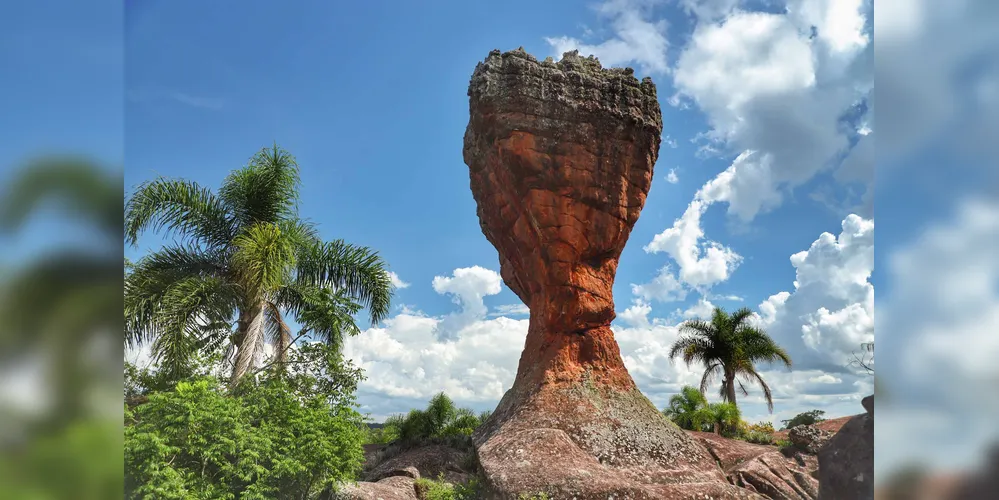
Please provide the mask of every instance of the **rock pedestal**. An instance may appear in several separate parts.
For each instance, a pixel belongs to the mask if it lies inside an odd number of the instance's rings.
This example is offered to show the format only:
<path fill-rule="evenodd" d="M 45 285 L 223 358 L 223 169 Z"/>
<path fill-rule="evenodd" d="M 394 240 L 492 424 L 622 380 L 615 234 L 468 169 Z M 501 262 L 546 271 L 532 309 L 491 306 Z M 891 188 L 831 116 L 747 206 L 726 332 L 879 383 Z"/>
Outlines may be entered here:
<path fill-rule="evenodd" d="M 505 53 L 494 51 L 476 67 L 469 86 L 470 118 L 464 139 L 464 155 L 483 233 L 498 250 L 502 278 L 531 310 L 530 327 L 515 381 L 489 420 L 474 435 L 483 471 L 494 494 L 501 499 L 546 492 L 550 498 L 705 498 L 758 498 L 754 493 L 732 486 L 706 450 L 665 418 L 637 388 L 624 365 L 609 323 L 615 318 L 612 287 L 620 255 L 645 202 L 661 142 L 662 119 L 652 79 L 637 80 L 630 69 L 603 69 L 597 60 L 567 52 L 559 62 L 537 60 L 521 49 Z"/>

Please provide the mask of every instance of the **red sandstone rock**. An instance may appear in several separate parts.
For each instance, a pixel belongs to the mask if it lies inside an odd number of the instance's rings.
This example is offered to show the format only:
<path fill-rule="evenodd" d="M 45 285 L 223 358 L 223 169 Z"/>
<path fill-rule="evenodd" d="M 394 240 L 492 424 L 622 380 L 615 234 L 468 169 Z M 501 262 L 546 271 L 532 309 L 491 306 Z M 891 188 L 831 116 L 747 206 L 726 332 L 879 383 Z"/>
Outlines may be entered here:
<path fill-rule="evenodd" d="M 818 466 L 817 457 L 800 454 L 792 458 L 786 457 L 772 446 L 760 445 L 725 438 L 716 434 L 687 431 L 703 444 L 725 472 L 730 482 L 738 486 L 758 492 L 772 499 L 789 500 L 813 500 L 817 498 L 819 486 L 815 476 Z"/>
<path fill-rule="evenodd" d="M 705 498 L 755 498 L 754 493 L 728 485 L 724 474 L 704 448 L 671 423 L 638 390 L 623 363 L 609 323 L 615 318 L 612 288 L 618 260 L 648 195 L 659 150 L 662 121 L 654 83 L 647 78 L 639 82 L 629 69 L 603 69 L 597 60 L 567 53 L 560 62 L 539 62 L 521 49 L 508 53 L 493 52 L 475 68 L 469 88 L 470 118 L 464 141 L 464 155 L 483 233 L 498 250 L 503 280 L 531 310 L 529 333 L 513 387 L 504 396 L 493 415 L 474 435 L 484 476 L 499 499 L 546 492 L 550 498 Z"/>
<path fill-rule="evenodd" d="M 360 482 L 347 486 L 333 496 L 338 500 L 418 500 L 416 493 L 415 481 L 412 477 L 398 476 L 392 476 L 376 482 Z"/>

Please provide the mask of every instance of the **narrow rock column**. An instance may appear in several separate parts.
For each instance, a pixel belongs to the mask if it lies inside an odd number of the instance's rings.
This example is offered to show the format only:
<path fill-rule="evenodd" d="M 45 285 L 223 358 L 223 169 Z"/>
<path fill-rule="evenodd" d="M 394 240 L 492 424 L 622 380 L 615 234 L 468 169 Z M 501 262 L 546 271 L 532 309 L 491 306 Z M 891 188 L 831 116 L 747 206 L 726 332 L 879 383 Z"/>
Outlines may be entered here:
<path fill-rule="evenodd" d="M 545 491 L 556 497 L 607 498 L 608 494 L 626 494 L 630 498 L 687 498 L 686 494 L 710 494 L 717 498 L 749 498 L 750 493 L 730 486 L 706 450 L 671 423 L 639 392 L 625 367 L 609 324 L 615 317 L 612 289 L 618 260 L 648 195 L 661 140 L 662 120 L 655 86 L 649 77 L 639 82 L 630 69 L 603 69 L 598 60 L 569 52 L 557 63 L 549 59 L 541 62 L 520 49 L 505 53 L 494 51 L 475 68 L 469 87 L 470 118 L 464 139 L 464 155 L 483 233 L 498 250 L 503 280 L 531 310 L 529 331 L 515 381 L 491 417 L 474 435 L 487 480 L 500 496 Z"/>

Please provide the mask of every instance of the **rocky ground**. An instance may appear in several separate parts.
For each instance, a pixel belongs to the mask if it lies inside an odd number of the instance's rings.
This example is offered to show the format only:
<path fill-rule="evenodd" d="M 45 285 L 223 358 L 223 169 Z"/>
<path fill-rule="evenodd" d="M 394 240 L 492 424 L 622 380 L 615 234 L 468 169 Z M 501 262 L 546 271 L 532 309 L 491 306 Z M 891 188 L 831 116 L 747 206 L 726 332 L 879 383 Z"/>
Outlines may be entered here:
<path fill-rule="evenodd" d="M 713 433 L 685 431 L 695 444 L 706 452 L 728 484 L 745 493 L 744 498 L 761 498 L 792 500 L 872 498 L 872 478 L 864 477 L 863 470 L 873 470 L 873 442 L 864 440 L 872 437 L 873 416 L 872 412 L 832 420 L 833 424 L 796 427 L 785 434 L 793 444 L 784 448 L 725 438 Z M 432 442 L 424 445 L 406 448 L 372 445 L 366 448 L 367 463 L 362 481 L 342 492 L 341 498 L 353 500 L 398 499 L 425 500 L 416 483 L 419 478 L 442 478 L 455 484 L 476 480 L 488 486 L 489 482 L 477 459 L 475 448 L 468 442 Z M 689 482 L 676 484 L 670 489 L 663 489 L 663 499 L 692 497 L 687 493 L 700 493 L 704 485 Z M 603 492 L 572 496 L 549 495 L 549 499 L 574 498 L 580 500 L 608 498 Z M 501 492 L 483 490 L 480 498 L 493 499 L 518 498 Z M 620 499 L 641 498 L 642 490 L 617 494 Z M 534 465 L 539 478 L 546 477 L 544 462 Z M 616 480 L 594 474 L 592 486 L 602 480 Z M 820 488 L 823 479 L 835 488 Z M 550 450 L 560 450 L 556 443 L 551 443 Z M 509 457 L 516 456 L 515 450 L 510 450 Z"/>

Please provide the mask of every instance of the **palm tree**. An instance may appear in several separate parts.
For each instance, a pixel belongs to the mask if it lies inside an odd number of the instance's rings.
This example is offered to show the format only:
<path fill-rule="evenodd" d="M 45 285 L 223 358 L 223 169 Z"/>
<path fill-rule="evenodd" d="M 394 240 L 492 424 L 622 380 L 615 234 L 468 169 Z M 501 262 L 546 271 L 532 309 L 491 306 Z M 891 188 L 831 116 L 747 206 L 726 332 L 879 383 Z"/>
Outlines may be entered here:
<path fill-rule="evenodd" d="M 235 354 L 230 380 L 231 388 L 249 373 L 267 337 L 275 344 L 279 362 L 295 340 L 283 316 L 290 312 L 304 327 L 298 336 L 309 334 L 339 347 L 344 335 L 353 335 L 359 332 L 352 315 L 367 307 L 373 325 L 387 316 L 393 288 L 384 261 L 372 250 L 340 241 L 322 242 L 314 225 L 298 216 L 299 170 L 294 157 L 276 145 L 257 152 L 244 167 L 230 173 L 217 194 L 191 181 L 161 178 L 140 184 L 125 204 L 125 241 L 134 246 L 143 230 L 162 231 L 180 238 L 134 263 L 125 283 L 126 344 L 134 346 L 151 341 L 153 352 L 162 369 L 179 372 L 194 351 L 215 352 L 227 343 Z"/>
<path fill-rule="evenodd" d="M 684 386 L 679 394 L 675 394 L 670 398 L 668 406 L 662 412 L 681 428 L 689 430 L 702 431 L 704 427 L 714 420 L 706 398 L 698 389 L 691 386 Z"/>
<path fill-rule="evenodd" d="M 701 362 L 706 368 L 699 387 L 702 394 L 720 372 L 723 376 L 720 394 L 724 401 L 736 404 L 736 383 L 744 396 L 749 394 L 742 382 L 737 380 L 737 376 L 750 383 L 757 382 L 763 390 L 769 411 L 773 411 L 772 391 L 754 367 L 756 362 L 781 362 L 790 369 L 792 362 L 788 354 L 761 329 L 751 324 L 752 311 L 747 308 L 741 308 L 730 315 L 720 308 L 715 307 L 711 321 L 691 320 L 680 325 L 680 333 L 685 334 L 672 345 L 669 354 L 671 361 L 681 354 L 685 363 Z"/>

